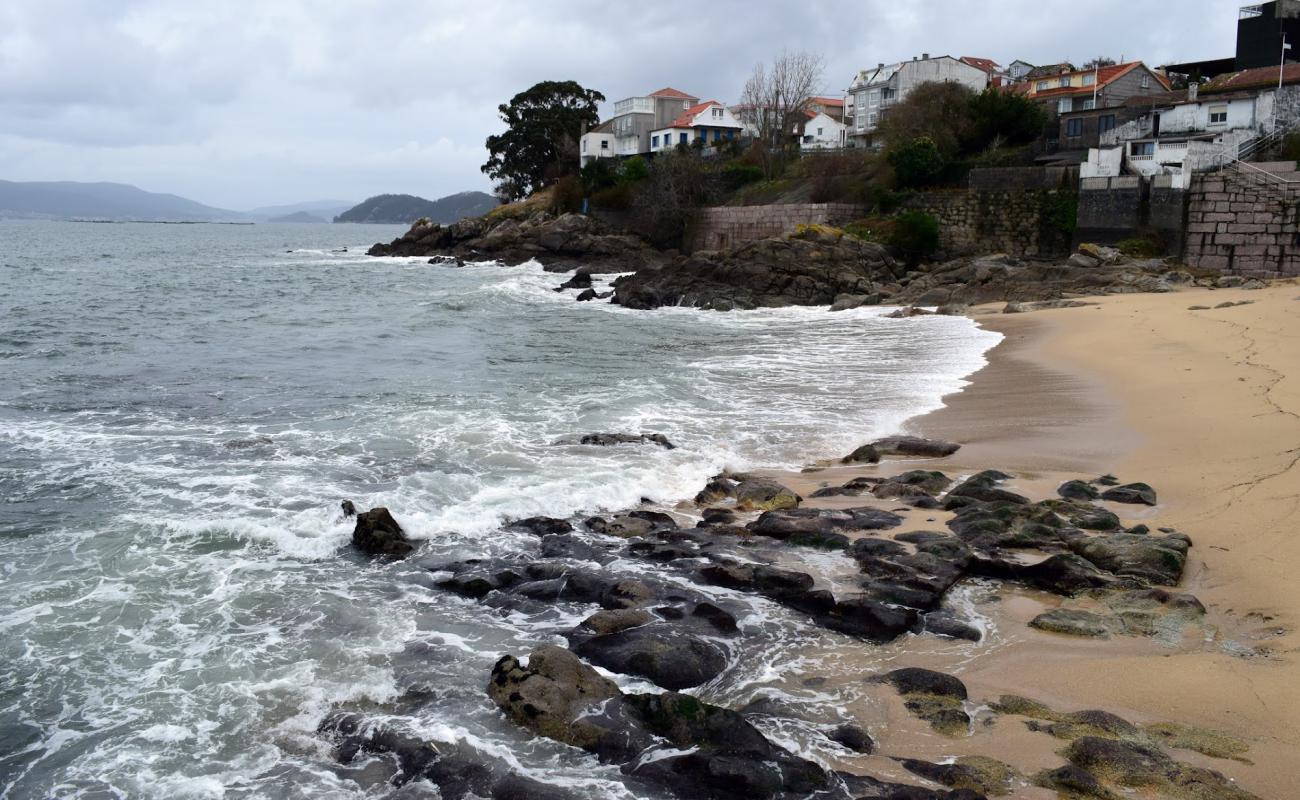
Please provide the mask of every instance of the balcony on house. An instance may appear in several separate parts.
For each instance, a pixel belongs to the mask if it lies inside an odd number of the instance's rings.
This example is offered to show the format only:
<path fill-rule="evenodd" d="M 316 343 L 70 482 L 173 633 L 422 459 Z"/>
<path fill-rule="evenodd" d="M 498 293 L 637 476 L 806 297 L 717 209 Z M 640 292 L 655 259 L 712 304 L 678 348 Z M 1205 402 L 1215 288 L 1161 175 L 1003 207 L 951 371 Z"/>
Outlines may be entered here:
<path fill-rule="evenodd" d="M 646 113 L 651 114 L 655 113 L 655 98 L 645 96 L 643 97 L 632 97 L 617 101 L 614 106 L 614 115 L 620 115 L 634 113 Z"/>

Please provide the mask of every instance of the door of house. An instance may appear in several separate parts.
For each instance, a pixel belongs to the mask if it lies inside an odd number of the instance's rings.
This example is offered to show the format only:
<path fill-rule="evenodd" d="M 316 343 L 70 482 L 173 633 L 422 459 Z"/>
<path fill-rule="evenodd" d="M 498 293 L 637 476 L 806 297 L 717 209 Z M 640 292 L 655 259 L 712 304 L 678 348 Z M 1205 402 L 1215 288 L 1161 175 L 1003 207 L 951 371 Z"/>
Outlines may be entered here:
<path fill-rule="evenodd" d="M 1157 112 L 1153 113 L 1152 137 L 1158 137 L 1160 133 L 1160 121 L 1161 117 L 1160 113 Z"/>

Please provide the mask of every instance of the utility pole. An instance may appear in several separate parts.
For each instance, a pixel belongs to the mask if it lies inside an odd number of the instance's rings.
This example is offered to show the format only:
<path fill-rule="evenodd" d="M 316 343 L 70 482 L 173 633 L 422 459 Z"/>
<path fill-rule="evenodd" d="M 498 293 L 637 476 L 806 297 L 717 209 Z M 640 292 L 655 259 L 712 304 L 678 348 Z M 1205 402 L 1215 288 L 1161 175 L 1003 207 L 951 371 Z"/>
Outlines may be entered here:
<path fill-rule="evenodd" d="M 1275 95 L 1273 103 L 1273 131 L 1275 134 L 1277 130 L 1278 114 L 1278 105 L 1281 99 L 1281 91 L 1283 87 L 1285 59 L 1286 51 L 1291 49 L 1291 44 L 1286 41 L 1286 33 L 1283 31 L 1279 66 L 1278 91 Z"/>

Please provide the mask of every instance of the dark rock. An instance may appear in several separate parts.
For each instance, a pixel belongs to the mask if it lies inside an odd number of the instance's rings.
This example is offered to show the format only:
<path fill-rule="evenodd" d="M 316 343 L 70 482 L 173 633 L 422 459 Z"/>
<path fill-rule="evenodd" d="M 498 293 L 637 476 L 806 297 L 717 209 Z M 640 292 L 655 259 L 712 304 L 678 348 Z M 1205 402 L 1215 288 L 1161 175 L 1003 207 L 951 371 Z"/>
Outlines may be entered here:
<path fill-rule="evenodd" d="M 697 572 L 705 583 L 762 594 L 779 596 L 790 593 L 810 590 L 814 584 L 813 578 L 808 574 L 760 564 L 718 563 L 703 567 Z"/>
<path fill-rule="evenodd" d="M 577 270 L 569 280 L 561 284 L 557 290 L 572 289 L 590 289 L 592 286 L 592 277 L 590 272 L 585 270 Z"/>
<path fill-rule="evenodd" d="M 1026 504 L 1030 501 L 1024 496 L 999 488 L 995 485 L 1010 477 L 998 471 L 986 470 L 970 477 L 949 492 L 947 497 L 954 498 L 963 498 L 977 500 L 984 502 L 997 502 L 1021 504 Z"/>
<path fill-rule="evenodd" d="M 1090 484 L 1081 480 L 1071 480 L 1062 484 L 1057 490 L 1059 495 L 1064 498 L 1074 500 L 1089 501 L 1097 499 L 1100 495 L 1100 491 Z"/>
<path fill-rule="evenodd" d="M 1132 483 L 1111 488 L 1102 493 L 1101 498 L 1107 501 L 1130 504 L 1142 504 L 1154 507 L 1157 503 L 1156 491 L 1146 483 Z"/>
<path fill-rule="evenodd" d="M 545 517 L 532 517 L 512 522 L 506 526 L 511 529 L 525 531 L 540 537 L 552 534 L 562 534 L 572 532 L 574 527 L 567 521 L 555 518 Z"/>
<path fill-rule="evenodd" d="M 356 515 L 356 523 L 352 537 L 352 545 L 368 555 L 398 558 L 405 558 L 416 548 L 408 539 L 404 531 L 386 508 L 379 507 Z"/>
<path fill-rule="evenodd" d="M 967 622 L 958 618 L 944 609 L 923 614 L 918 632 L 975 642 L 982 640 L 982 634 L 979 629 Z"/>
<path fill-rule="evenodd" d="M 612 560 L 612 556 L 606 552 L 573 536 L 561 534 L 545 535 L 542 539 L 541 555 L 548 558 L 564 558 L 602 563 Z"/>
<path fill-rule="evenodd" d="M 969 731 L 970 719 L 962 707 L 967 695 L 964 683 L 952 676 L 921 668 L 902 668 L 870 680 L 891 684 L 903 698 L 905 707 L 920 718 L 928 722 L 935 730 L 950 736 L 962 735 Z"/>
<path fill-rule="evenodd" d="M 871 444 L 866 444 L 856 448 L 853 452 L 841 459 L 842 463 L 879 463 L 881 456 L 880 452 Z"/>
<path fill-rule="evenodd" d="M 349 500 L 345 500 L 341 502 L 341 508 L 344 519 L 356 517 L 357 512 L 355 505 Z"/>
<path fill-rule="evenodd" d="M 707 508 L 702 513 L 702 525 L 708 526 L 721 525 L 733 525 L 737 520 L 736 514 L 732 510 L 723 508 Z"/>
<path fill-rule="evenodd" d="M 1124 533 L 1113 533 L 1102 535 L 1083 537 L 1070 542 L 1070 550 L 1098 567 L 1109 571 L 1122 578 L 1130 578 L 1147 583 L 1174 586 L 1180 581 L 1191 540 L 1181 534 L 1169 534 L 1162 537 Z"/>
<path fill-rule="evenodd" d="M 951 455 L 960 449 L 960 445 L 955 443 L 912 436 L 894 436 L 876 441 L 872 445 L 880 454 L 936 458 Z"/>
<path fill-rule="evenodd" d="M 626 514 L 621 514 L 609 519 L 601 517 L 593 517 L 584 521 L 585 526 L 596 533 L 627 538 L 644 536 L 652 532 L 656 527 L 653 522 Z"/>
<path fill-rule="evenodd" d="M 1065 757 L 1075 766 L 1110 783 L 1126 787 L 1150 787 L 1164 794 L 1193 797 L 1199 800 L 1257 800 L 1254 795 L 1238 787 L 1218 772 L 1179 763 L 1155 747 L 1131 741 L 1091 736 L 1087 736 L 1074 740 L 1064 751 Z"/>
<path fill-rule="evenodd" d="M 887 683 L 892 686 L 901 694 L 926 694 L 953 698 L 963 701 L 969 697 L 964 682 L 954 676 L 932 670 L 915 667 L 907 667 L 898 669 L 872 679 L 878 682 Z"/>
<path fill-rule="evenodd" d="M 607 634 L 591 636 L 570 634 L 571 649 L 578 655 L 615 672 L 641 676 L 666 689 L 677 690 L 701 685 L 718 676 L 727 667 L 726 651 L 719 644 L 686 633 L 678 626 L 670 624 L 653 624 L 627 628 Z"/>
<path fill-rule="evenodd" d="M 1089 772 L 1071 764 L 1051 770 L 1045 770 L 1034 776 L 1033 784 L 1056 791 L 1063 797 L 1085 800 L 1116 800 L 1117 795 L 1107 789 Z"/>
<path fill-rule="evenodd" d="M 1111 625 L 1105 617 L 1094 613 L 1082 610 L 1058 608 L 1041 614 L 1029 622 L 1030 627 L 1050 632 L 1076 636 L 1096 638 L 1109 638 L 1111 631 Z"/>
<path fill-rule="evenodd" d="M 1019 774 L 1005 763 L 983 756 L 961 756 L 951 763 L 938 764 L 910 758 L 900 759 L 900 763 L 909 771 L 924 778 L 949 787 L 964 789 L 989 795 L 1001 795 L 1009 793 L 1011 781 Z"/>
<path fill-rule="evenodd" d="M 578 302 L 585 302 L 595 300 L 599 298 L 599 294 L 593 289 L 588 288 L 578 294 L 574 299 Z"/>
<path fill-rule="evenodd" d="M 783 540 L 796 536 L 810 537 L 825 536 L 838 533 L 888 529 L 902 524 L 903 518 L 894 513 L 871 508 L 855 508 L 839 510 L 819 509 L 793 509 L 766 512 L 747 527 L 755 534 Z"/>
<path fill-rule="evenodd" d="M 799 505 L 800 499 L 793 491 L 773 479 L 746 477 L 734 489 L 732 493 L 736 500 L 738 509 L 749 511 L 772 511 L 778 509 L 793 509 Z"/>
<path fill-rule="evenodd" d="M 875 282 L 892 280 L 903 273 L 883 247 L 850 237 L 829 238 L 815 240 L 801 239 L 768 239 L 747 243 L 729 252 L 704 252 L 680 258 L 655 271 L 644 270 L 615 280 L 615 301 L 625 307 L 642 309 L 683 305 L 717 309 L 769 307 L 791 305 L 830 305 L 841 295 L 872 294 Z"/>
<path fill-rule="evenodd" d="M 829 739 L 854 752 L 864 754 L 871 754 L 875 748 L 875 742 L 863 727 L 849 723 L 838 726 L 826 734 Z"/>
<path fill-rule="evenodd" d="M 669 450 L 676 448 L 663 434 L 647 434 L 594 433 L 582 435 L 577 442 L 583 445 L 612 446 L 622 444 L 655 444 Z"/>

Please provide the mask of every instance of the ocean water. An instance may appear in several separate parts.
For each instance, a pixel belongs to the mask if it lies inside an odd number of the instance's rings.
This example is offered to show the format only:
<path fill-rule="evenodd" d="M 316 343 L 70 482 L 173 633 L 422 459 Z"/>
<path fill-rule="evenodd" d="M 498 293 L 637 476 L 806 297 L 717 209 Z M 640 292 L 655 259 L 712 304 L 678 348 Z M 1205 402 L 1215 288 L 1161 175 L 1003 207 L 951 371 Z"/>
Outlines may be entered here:
<path fill-rule="evenodd" d="M 381 798 L 387 788 L 365 764 L 337 765 L 315 727 L 335 707 L 361 708 L 476 757 L 596 798 L 653 796 L 588 756 L 519 731 L 494 710 L 483 689 L 492 664 L 502 652 L 524 654 L 592 611 L 560 606 L 543 619 L 504 613 L 430 589 L 428 575 L 413 564 L 372 564 L 352 554 L 338 502 L 388 506 L 429 556 L 468 557 L 529 552 L 535 538 L 500 530 L 504 521 L 529 515 L 578 516 L 635 506 L 643 496 L 666 506 L 693 495 L 718 470 L 800 465 L 893 431 L 960 387 L 998 337 L 959 317 L 884 318 L 882 310 L 787 309 L 719 314 L 682 309 L 636 312 L 551 291 L 564 279 L 530 265 L 431 266 L 418 259 L 364 257 L 367 244 L 403 233 L 400 227 L 331 225 L 129 225 L 0 221 L 0 739 L 0 797 Z M 751 600 L 732 668 L 696 693 L 733 706 L 774 690 L 812 651 L 846 659 L 865 646 L 804 627 L 773 604 Z M 566 436 L 595 431 L 664 433 L 678 448 L 557 445 Z M 812 758 L 826 757 L 800 723 L 773 720 L 766 732 Z M 845 700 L 810 692 L 791 701 L 827 709 Z M 636 574 L 657 566 L 617 561 L 612 568 Z"/>

